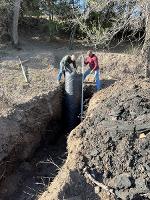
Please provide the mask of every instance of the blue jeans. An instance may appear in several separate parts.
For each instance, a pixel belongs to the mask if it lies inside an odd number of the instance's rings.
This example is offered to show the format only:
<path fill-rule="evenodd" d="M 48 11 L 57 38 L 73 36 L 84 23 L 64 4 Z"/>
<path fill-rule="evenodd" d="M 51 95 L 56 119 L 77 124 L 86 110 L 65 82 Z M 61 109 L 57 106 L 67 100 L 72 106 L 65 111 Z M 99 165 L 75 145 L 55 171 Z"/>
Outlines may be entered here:
<path fill-rule="evenodd" d="M 57 78 L 58 81 L 60 81 L 63 73 L 64 73 L 64 68 L 62 64 L 60 62 L 60 66 Z"/>
<path fill-rule="evenodd" d="M 101 86 L 101 82 L 99 78 L 99 73 L 100 75 L 99 69 L 94 71 L 95 74 L 94 74 L 96 81 L 96 87 L 97 91 L 100 90 Z M 86 70 L 83 76 L 84 81 L 86 77 L 90 74 L 91 70 L 92 69 L 87 69 L 89 70 Z"/>

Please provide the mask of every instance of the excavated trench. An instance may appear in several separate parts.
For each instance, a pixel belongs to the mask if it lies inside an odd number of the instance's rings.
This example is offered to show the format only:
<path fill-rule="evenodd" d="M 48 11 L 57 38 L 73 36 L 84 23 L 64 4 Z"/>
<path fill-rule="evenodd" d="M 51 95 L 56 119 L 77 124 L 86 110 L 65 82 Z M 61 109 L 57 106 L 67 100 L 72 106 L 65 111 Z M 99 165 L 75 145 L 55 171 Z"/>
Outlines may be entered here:
<path fill-rule="evenodd" d="M 3 148 L 0 155 L 1 160 L 0 177 L 0 199 L 17 200 L 34 199 L 46 189 L 49 184 L 54 178 L 67 157 L 66 144 L 66 139 L 68 134 L 68 130 L 66 118 L 66 111 L 64 105 L 64 90 L 62 86 L 53 91 L 35 98 L 24 104 L 17 106 L 12 111 L 8 113 L 6 117 L 0 117 L 0 123 L 2 126 L 2 136 L 4 132 L 7 138 L 3 138 Z M 85 104 L 84 109 L 86 109 L 88 102 L 94 91 L 91 85 L 85 88 Z M 74 124 L 74 129 L 80 122 L 79 118 Z M 80 114 L 80 109 L 77 113 Z"/>

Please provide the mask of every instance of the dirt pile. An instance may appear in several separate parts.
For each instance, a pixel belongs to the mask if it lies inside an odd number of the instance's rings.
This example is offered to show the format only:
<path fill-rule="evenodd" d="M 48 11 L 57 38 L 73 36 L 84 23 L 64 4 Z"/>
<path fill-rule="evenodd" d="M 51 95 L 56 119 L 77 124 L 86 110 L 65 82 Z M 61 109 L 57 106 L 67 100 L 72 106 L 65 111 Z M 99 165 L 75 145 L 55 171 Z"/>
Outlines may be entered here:
<path fill-rule="evenodd" d="M 99 59 L 101 72 L 102 73 L 104 77 L 110 77 L 110 76 L 116 79 L 123 79 L 121 78 L 126 77 L 129 75 L 133 75 L 135 74 L 140 77 L 143 77 L 145 74 L 144 68 L 141 61 L 142 61 L 141 57 L 142 56 L 138 54 L 134 54 L 127 52 L 129 53 L 124 54 L 108 53 L 97 53 Z"/>
<path fill-rule="evenodd" d="M 68 199 L 76 196 L 80 199 L 121 199 L 125 200 L 150 199 L 150 164 L 149 160 L 150 146 L 149 142 L 150 138 L 150 97 L 149 93 L 150 89 L 150 84 L 140 79 L 139 80 L 130 77 L 117 82 L 112 86 L 95 94 L 91 101 L 85 120 L 74 130 L 72 132 L 68 140 L 68 158 L 59 175 L 48 189 L 48 193 L 46 193 L 39 199 Z M 114 190 L 115 198 L 110 195 L 103 189 L 95 187 L 96 185 L 87 178 L 84 172 L 85 168 L 94 179 Z"/>
<path fill-rule="evenodd" d="M 97 94 L 97 99 L 95 107 L 91 112 L 91 105 L 88 113 L 92 113 L 91 117 L 85 121 L 83 126 L 86 133 L 82 134 L 84 151 L 84 165 L 88 167 L 92 173 L 94 173 L 95 178 L 107 185 L 115 189 L 115 192 L 118 198 L 125 199 L 139 199 L 146 194 L 150 192 L 150 165 L 149 161 L 150 159 L 149 155 L 150 147 L 149 141 L 150 137 L 150 97 L 149 93 L 150 89 L 150 84 L 142 82 L 141 80 L 127 79 L 128 80 L 123 80 L 117 83 L 111 88 L 101 93 Z M 92 101 L 95 101 L 94 97 Z"/>

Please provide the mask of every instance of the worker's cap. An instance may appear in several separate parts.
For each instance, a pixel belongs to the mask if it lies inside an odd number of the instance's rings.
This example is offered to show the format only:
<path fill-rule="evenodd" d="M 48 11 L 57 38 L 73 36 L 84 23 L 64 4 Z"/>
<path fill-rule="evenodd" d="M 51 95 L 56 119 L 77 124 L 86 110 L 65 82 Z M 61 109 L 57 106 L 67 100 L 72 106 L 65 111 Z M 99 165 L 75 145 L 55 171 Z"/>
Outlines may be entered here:
<path fill-rule="evenodd" d="M 71 60 L 74 61 L 75 61 L 76 57 L 75 59 L 75 55 L 71 55 Z"/>

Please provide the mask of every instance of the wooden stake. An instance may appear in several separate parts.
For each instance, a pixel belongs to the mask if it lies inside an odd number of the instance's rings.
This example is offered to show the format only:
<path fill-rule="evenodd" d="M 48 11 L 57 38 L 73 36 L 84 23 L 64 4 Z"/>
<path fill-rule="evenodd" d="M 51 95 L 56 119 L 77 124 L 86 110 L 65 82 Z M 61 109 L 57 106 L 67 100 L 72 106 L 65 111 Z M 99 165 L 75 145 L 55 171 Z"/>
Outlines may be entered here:
<path fill-rule="evenodd" d="M 83 107 L 84 95 L 83 91 L 84 87 L 84 59 L 83 54 L 81 58 L 82 72 L 82 87 L 81 100 L 81 123 L 83 119 Z"/>
<path fill-rule="evenodd" d="M 28 82 L 25 71 L 24 66 L 23 67 L 22 62 L 20 58 L 19 59 L 20 65 L 22 69 L 22 72 L 26 82 Z"/>

